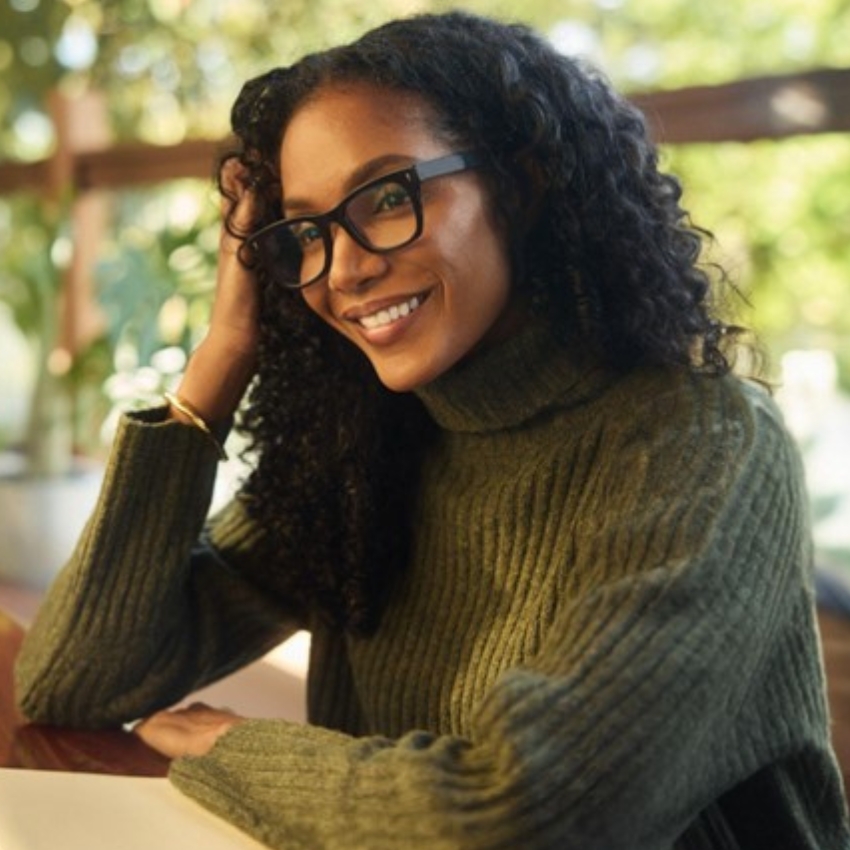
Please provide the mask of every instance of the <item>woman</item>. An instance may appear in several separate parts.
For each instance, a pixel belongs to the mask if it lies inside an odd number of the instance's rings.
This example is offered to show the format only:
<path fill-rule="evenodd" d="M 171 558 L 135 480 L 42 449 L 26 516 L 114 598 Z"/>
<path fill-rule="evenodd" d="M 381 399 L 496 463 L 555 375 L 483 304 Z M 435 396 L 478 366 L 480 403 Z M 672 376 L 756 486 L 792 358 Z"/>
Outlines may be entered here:
<path fill-rule="evenodd" d="M 848 848 L 841 788 L 829 742 L 812 602 L 806 505 L 797 456 L 768 395 L 730 374 L 737 333 L 715 315 L 710 277 L 697 264 L 701 235 L 687 224 L 676 180 L 660 173 L 640 116 L 603 82 L 526 30 L 458 13 L 390 23 L 347 47 L 312 56 L 246 84 L 232 115 L 238 145 L 221 169 L 227 226 L 211 327 L 168 407 L 128 417 L 121 427 L 99 506 L 68 568 L 54 586 L 22 651 L 18 683 L 21 706 L 33 720 L 100 727 L 147 715 L 136 734 L 174 760 L 170 776 L 178 787 L 275 848 L 555 848 L 656 850 Z M 254 659 L 299 627 L 312 631 L 308 726 L 245 718 L 203 706 L 159 712 L 192 690 Z M 255 378 L 244 420 L 258 457 L 243 493 L 202 531 L 221 440 L 249 382 Z"/>

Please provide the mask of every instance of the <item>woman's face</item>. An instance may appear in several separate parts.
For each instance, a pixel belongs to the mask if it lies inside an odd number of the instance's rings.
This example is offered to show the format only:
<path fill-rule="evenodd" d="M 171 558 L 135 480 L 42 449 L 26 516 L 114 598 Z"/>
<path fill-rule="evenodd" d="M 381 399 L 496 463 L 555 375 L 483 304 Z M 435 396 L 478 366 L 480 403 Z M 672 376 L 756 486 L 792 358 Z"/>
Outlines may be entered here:
<path fill-rule="evenodd" d="M 344 229 L 334 224 L 332 260 L 328 274 L 301 291 L 306 302 L 321 318 L 365 352 L 383 384 L 394 391 L 407 391 L 431 382 L 489 339 L 508 333 L 516 318 L 511 303 L 510 270 L 505 238 L 498 226 L 481 176 L 474 169 L 431 179 L 422 184 L 423 232 L 416 241 L 385 254 L 373 254 L 356 243 Z M 413 164 L 458 151 L 430 129 L 434 123 L 429 106 L 419 97 L 365 85 L 325 88 L 296 111 L 285 131 L 280 155 L 285 217 L 326 212 L 362 183 Z"/>

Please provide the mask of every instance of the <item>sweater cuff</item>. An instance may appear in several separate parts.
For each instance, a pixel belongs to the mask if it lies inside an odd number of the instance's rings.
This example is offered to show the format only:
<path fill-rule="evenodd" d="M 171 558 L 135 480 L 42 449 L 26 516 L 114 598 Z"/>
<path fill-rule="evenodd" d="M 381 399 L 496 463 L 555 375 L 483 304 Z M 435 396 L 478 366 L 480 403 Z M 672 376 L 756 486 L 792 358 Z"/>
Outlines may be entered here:
<path fill-rule="evenodd" d="M 323 797 L 321 786 L 338 786 L 348 772 L 345 755 L 346 746 L 352 740 L 349 736 L 327 729 L 280 720 L 248 720 L 233 727 L 218 740 L 210 752 L 203 756 L 189 756 L 173 760 L 168 778 L 181 791 L 214 813 L 272 847 L 285 847 L 289 850 L 315 850 L 317 844 L 302 834 L 305 825 L 315 819 L 317 800 Z M 329 798 L 339 798 L 339 788 L 335 787 Z"/>
<path fill-rule="evenodd" d="M 154 407 L 125 412 L 119 421 L 119 432 L 130 425 L 170 428 L 174 426 L 196 432 L 196 436 L 206 436 L 196 427 L 170 417 L 168 405 L 159 405 Z M 223 447 L 235 422 L 232 416 L 225 420 L 207 423 L 211 434 L 218 443 Z"/>

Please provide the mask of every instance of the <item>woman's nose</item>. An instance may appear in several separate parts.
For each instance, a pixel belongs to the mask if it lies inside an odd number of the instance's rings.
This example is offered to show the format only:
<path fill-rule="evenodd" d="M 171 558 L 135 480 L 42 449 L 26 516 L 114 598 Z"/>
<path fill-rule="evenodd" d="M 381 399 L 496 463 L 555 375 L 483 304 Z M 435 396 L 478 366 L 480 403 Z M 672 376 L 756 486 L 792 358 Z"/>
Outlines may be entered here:
<path fill-rule="evenodd" d="M 328 274 L 328 286 L 338 291 L 351 291 L 362 288 L 367 282 L 384 273 L 388 265 L 387 255 L 374 253 L 361 245 L 342 227 L 336 227 L 332 236 L 331 262 Z"/>

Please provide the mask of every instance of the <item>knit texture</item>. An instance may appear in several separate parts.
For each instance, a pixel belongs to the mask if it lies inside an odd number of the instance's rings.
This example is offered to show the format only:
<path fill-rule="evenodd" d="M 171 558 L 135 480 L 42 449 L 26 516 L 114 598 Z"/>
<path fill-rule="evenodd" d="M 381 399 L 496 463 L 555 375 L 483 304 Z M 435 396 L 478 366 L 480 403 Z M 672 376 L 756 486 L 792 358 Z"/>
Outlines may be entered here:
<path fill-rule="evenodd" d="M 25 642 L 17 672 L 21 707 L 34 720 L 81 725 L 109 725 L 147 712 L 246 662 L 300 626 L 313 630 L 309 691 L 310 727 L 273 720 L 251 720 L 227 733 L 207 756 L 175 761 L 170 778 L 185 792 L 275 848 L 479 848 L 607 850 L 842 850 L 850 849 L 840 779 L 831 753 L 810 582 L 811 554 L 799 460 L 770 399 L 734 378 L 714 379 L 658 369 L 614 377 L 560 348 L 544 333 L 532 331 L 455 369 L 420 393 L 441 430 L 422 468 L 411 562 L 396 586 L 377 634 L 367 640 L 339 634 L 278 598 L 268 544 L 237 501 L 212 523 L 200 546 L 195 545 L 208 502 L 215 456 L 204 436 L 152 413 L 124 421 L 98 508 L 65 574 L 58 580 Z"/>

